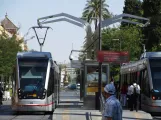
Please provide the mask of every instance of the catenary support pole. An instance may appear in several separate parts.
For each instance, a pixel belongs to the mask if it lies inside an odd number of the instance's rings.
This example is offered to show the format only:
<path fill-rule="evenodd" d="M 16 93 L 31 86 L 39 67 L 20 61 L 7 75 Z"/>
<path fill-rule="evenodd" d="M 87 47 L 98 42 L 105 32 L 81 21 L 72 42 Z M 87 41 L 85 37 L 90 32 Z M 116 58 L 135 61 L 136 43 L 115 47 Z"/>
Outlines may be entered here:
<path fill-rule="evenodd" d="M 102 90 L 101 92 L 102 84 L 102 64 L 103 63 L 99 62 L 99 73 L 98 86 L 98 104 L 97 102 L 99 111 L 100 109 L 100 103 L 99 99 L 101 96 L 101 94 Z M 101 51 L 102 47 L 102 41 L 100 40 L 102 40 L 101 36 L 102 38 L 101 33 L 101 28 L 102 18 L 101 20 L 102 14 L 102 0 L 100 0 L 100 4 L 99 17 L 99 27 L 98 25 L 99 29 L 99 51 Z"/>

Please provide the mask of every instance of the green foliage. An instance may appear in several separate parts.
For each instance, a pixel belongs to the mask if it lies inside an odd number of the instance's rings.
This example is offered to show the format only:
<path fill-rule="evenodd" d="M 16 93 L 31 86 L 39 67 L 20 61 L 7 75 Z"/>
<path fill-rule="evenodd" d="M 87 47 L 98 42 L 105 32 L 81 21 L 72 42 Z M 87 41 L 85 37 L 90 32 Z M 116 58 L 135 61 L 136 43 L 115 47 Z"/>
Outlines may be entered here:
<path fill-rule="evenodd" d="M 150 18 L 150 24 L 147 28 L 146 27 L 143 31 L 146 41 L 146 47 L 147 51 L 160 51 L 161 49 L 160 50 L 161 36 L 161 19 L 160 15 L 161 17 L 160 11 L 161 13 L 161 1 L 159 0 L 143 0 L 143 6 L 142 4 L 144 12 L 143 16 Z"/>
<path fill-rule="evenodd" d="M 161 1 L 159 0 L 143 0 L 143 2 L 142 7 L 144 11 L 143 14 L 144 17 L 148 17 L 148 18 L 153 16 L 156 15 L 160 14 L 161 8 Z"/>
<path fill-rule="evenodd" d="M 140 39 L 142 36 L 142 35 L 138 27 L 132 26 L 134 27 L 125 27 L 120 29 L 118 28 L 108 28 L 104 30 L 103 29 L 102 36 L 102 49 L 105 50 L 116 51 L 120 51 L 120 43 L 121 45 L 121 51 L 129 51 L 130 55 L 130 60 L 134 60 L 138 59 L 141 53 L 141 43 L 142 43 Z"/>
<path fill-rule="evenodd" d="M 100 4 L 100 0 L 87 0 L 87 2 L 85 6 L 84 10 L 82 14 L 82 19 L 83 19 L 90 23 L 93 21 L 95 22 L 95 29 L 96 29 L 98 22 L 99 16 Z M 102 0 L 102 18 L 105 19 L 110 17 L 111 16 L 107 8 L 109 7 L 106 3 L 105 4 L 106 0 Z"/>
<path fill-rule="evenodd" d="M 133 61 L 138 60 L 142 52 L 142 42 L 140 38 L 142 38 L 142 34 L 139 27 L 134 26 L 130 26 L 132 27 L 122 27 L 121 29 L 117 28 L 108 28 L 103 30 L 102 33 L 102 50 L 113 51 L 120 51 L 120 43 L 121 45 L 121 51 L 128 51 L 130 56 L 130 61 Z M 120 71 L 120 65 L 118 64 L 116 65 L 111 63 L 110 66 L 111 76 L 114 76 L 117 81 L 118 79 L 118 75 Z"/>
<path fill-rule="evenodd" d="M 71 82 L 71 78 L 69 73 L 67 76 L 68 82 L 69 84 Z"/>
<path fill-rule="evenodd" d="M 22 40 L 18 41 L 16 40 L 16 36 L 14 35 L 11 37 L 9 37 L 4 34 L 3 34 L 1 35 L 0 36 L 0 57 L 1 55 L 0 60 L 0 74 L 3 75 L 1 74 L 6 75 L 10 75 L 12 73 L 12 69 L 15 64 L 16 56 L 16 55 L 18 51 L 22 51 L 21 47 L 20 46 L 21 42 L 22 44 Z"/>
<path fill-rule="evenodd" d="M 138 16 L 142 16 L 143 12 L 142 7 L 142 2 L 139 0 L 125 0 L 125 5 L 123 11 L 123 13 L 130 14 Z M 141 22 L 142 21 L 138 21 L 137 19 L 135 19 L 124 17 L 122 18 L 124 19 L 128 19 L 128 20 Z M 125 26 L 123 27 L 128 26 L 133 24 L 122 22 L 122 26 Z"/>
<path fill-rule="evenodd" d="M 100 5 L 100 0 L 87 0 L 87 2 L 83 11 L 82 15 L 82 19 L 83 19 L 90 23 L 94 22 L 95 26 L 95 30 L 96 29 L 99 21 Z M 102 8 L 102 18 L 103 20 L 111 17 L 111 15 L 108 10 L 107 8 L 109 7 L 106 3 L 105 4 L 106 0 L 102 0 L 102 4 L 101 2 Z M 92 45 L 91 45 L 95 40 L 93 38 L 90 40 L 86 38 L 86 44 L 84 45 L 85 49 L 90 45 L 92 46 L 90 46 L 88 50 L 89 51 L 93 50 L 95 49 L 94 45 L 95 46 L 94 44 Z M 87 52 L 87 55 L 89 59 L 94 59 L 95 55 L 94 56 L 94 52 Z M 84 59 L 84 54 L 83 56 L 82 55 L 80 59 Z M 95 42 L 95 43 L 96 44 L 98 43 Z"/>

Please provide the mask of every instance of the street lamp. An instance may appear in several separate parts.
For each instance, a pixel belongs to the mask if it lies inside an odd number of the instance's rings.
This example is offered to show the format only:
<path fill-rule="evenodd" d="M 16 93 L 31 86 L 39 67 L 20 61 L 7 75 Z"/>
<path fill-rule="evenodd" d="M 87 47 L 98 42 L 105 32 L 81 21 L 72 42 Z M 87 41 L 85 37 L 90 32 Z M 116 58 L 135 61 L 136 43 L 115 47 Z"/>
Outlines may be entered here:
<path fill-rule="evenodd" d="M 99 62 L 99 73 L 98 88 L 98 95 L 96 92 L 97 96 L 96 94 L 97 101 L 96 99 L 98 106 L 99 104 L 99 109 L 98 107 L 99 111 L 101 109 L 100 100 L 102 92 L 101 88 L 102 90 L 102 62 Z M 102 38 L 101 40 L 102 36 L 101 34 L 102 20 L 102 0 L 100 0 L 100 4 L 99 15 L 99 27 L 98 25 L 99 29 L 99 51 L 103 50 L 102 49 Z"/>

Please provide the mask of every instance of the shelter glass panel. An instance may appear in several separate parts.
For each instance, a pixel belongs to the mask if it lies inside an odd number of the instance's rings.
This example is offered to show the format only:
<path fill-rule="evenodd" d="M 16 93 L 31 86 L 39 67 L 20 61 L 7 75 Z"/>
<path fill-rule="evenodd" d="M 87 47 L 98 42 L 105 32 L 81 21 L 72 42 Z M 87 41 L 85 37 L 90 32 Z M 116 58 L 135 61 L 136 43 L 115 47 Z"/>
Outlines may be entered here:
<path fill-rule="evenodd" d="M 87 66 L 87 75 L 86 80 L 88 81 L 86 81 L 88 86 L 90 87 L 94 87 L 98 86 L 99 72 L 99 67 L 97 66 Z M 108 79 L 108 75 L 107 66 L 102 66 L 102 84 L 105 85 L 107 83 Z"/>

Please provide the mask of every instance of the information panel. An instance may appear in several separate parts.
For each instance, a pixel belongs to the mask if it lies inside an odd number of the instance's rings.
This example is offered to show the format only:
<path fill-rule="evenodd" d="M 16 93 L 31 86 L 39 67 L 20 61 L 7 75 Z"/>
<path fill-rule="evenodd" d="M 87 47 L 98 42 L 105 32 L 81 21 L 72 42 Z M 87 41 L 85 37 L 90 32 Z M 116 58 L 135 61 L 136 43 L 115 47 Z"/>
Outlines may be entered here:
<path fill-rule="evenodd" d="M 97 61 L 100 62 L 110 62 L 119 64 L 120 63 L 124 63 L 129 62 L 129 53 L 125 51 L 120 52 L 112 51 L 98 51 L 97 57 Z"/>

